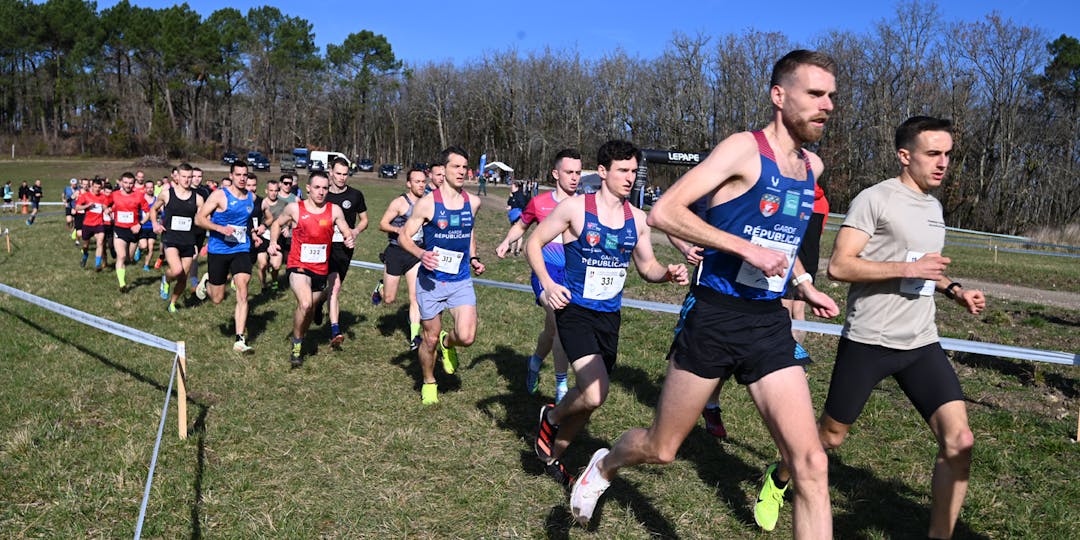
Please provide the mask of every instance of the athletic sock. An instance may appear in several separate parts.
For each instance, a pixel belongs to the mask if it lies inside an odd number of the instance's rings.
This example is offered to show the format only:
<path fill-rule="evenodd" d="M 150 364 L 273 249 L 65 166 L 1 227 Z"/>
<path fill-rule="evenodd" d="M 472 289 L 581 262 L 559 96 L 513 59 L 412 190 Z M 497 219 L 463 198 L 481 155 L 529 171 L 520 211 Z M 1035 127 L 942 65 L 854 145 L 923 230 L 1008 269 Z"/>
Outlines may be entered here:
<path fill-rule="evenodd" d="M 95 259 L 95 266 L 97 267 L 101 266 L 102 262 L 102 258 L 98 256 L 96 256 Z"/>
<path fill-rule="evenodd" d="M 421 330 L 421 325 L 418 323 L 410 323 L 410 339 L 413 339 L 420 334 Z"/>
<path fill-rule="evenodd" d="M 720 408 L 719 404 L 717 403 L 707 403 L 705 407 L 706 409 L 711 410 L 719 410 Z"/>
<path fill-rule="evenodd" d="M 331 323 L 331 336 L 334 336 L 341 333 L 340 328 L 338 323 Z"/>
<path fill-rule="evenodd" d="M 787 485 L 787 481 L 781 481 L 778 476 L 779 468 L 778 466 L 771 474 L 772 479 L 775 486 L 780 489 L 784 489 Z"/>
<path fill-rule="evenodd" d="M 126 268 L 120 268 L 116 270 L 116 273 L 120 286 L 126 286 Z"/>
<path fill-rule="evenodd" d="M 555 375 L 556 382 L 556 386 L 567 386 L 567 372 L 556 372 Z"/>
<path fill-rule="evenodd" d="M 535 372 L 539 371 L 542 365 L 543 359 L 534 354 L 529 357 L 529 370 Z"/>

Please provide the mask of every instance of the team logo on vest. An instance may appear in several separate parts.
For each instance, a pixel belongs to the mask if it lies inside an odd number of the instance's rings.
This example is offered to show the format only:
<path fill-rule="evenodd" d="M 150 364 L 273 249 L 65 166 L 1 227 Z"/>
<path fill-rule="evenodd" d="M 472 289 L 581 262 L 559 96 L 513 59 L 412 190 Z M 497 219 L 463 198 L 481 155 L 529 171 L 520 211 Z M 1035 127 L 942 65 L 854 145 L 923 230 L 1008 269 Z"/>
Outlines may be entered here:
<path fill-rule="evenodd" d="M 352 204 L 350 200 L 345 200 L 341 203 L 341 207 L 346 210 L 350 209 L 352 206 Z"/>
<path fill-rule="evenodd" d="M 449 222 L 450 226 L 459 227 L 461 224 L 461 216 L 458 214 L 453 214 L 449 216 Z"/>
<path fill-rule="evenodd" d="M 609 234 L 605 236 L 605 249 L 616 249 L 618 246 L 618 236 Z"/>
<path fill-rule="evenodd" d="M 600 239 L 600 233 L 593 231 L 588 231 L 585 236 L 586 241 L 590 246 L 595 247 L 599 243 Z"/>
<path fill-rule="evenodd" d="M 778 196 L 770 194 L 763 194 L 759 203 L 759 207 L 761 214 L 765 217 L 771 217 L 780 209 L 780 199 Z"/>
<path fill-rule="evenodd" d="M 788 190 L 785 195 L 783 213 L 789 216 L 796 216 L 799 207 L 800 193 L 796 190 Z"/>
<path fill-rule="evenodd" d="M 330 225 L 330 221 L 325 219 L 320 219 L 318 223 L 320 227 L 327 227 Z"/>
<path fill-rule="evenodd" d="M 445 229 L 448 225 L 448 221 L 445 214 L 440 213 L 436 221 L 436 224 L 439 229 Z"/>

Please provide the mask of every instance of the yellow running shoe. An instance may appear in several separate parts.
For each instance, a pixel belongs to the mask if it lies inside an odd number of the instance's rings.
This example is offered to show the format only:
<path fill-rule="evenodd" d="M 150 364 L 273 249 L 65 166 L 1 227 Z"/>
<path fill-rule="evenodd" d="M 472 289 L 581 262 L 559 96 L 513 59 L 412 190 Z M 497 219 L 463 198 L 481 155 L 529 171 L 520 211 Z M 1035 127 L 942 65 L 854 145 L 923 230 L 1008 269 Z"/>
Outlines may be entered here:
<path fill-rule="evenodd" d="M 448 332 L 444 331 L 441 331 L 439 337 L 437 347 L 442 357 L 442 365 L 444 370 L 447 374 L 451 374 L 455 373 L 458 363 L 458 358 L 454 347 L 447 347 L 444 343 L 444 339 L 448 336 Z"/>
<path fill-rule="evenodd" d="M 438 397 L 437 393 L 438 387 L 436 383 L 424 383 L 421 390 L 422 404 L 426 405 L 437 404 L 438 402 Z"/>
<path fill-rule="evenodd" d="M 773 481 L 773 474 L 779 463 L 772 463 L 766 470 L 762 488 L 754 508 L 754 515 L 756 523 L 763 529 L 771 532 L 775 527 L 778 520 L 780 508 L 784 505 L 784 495 L 790 486 L 790 481 L 782 488 L 778 488 Z"/>

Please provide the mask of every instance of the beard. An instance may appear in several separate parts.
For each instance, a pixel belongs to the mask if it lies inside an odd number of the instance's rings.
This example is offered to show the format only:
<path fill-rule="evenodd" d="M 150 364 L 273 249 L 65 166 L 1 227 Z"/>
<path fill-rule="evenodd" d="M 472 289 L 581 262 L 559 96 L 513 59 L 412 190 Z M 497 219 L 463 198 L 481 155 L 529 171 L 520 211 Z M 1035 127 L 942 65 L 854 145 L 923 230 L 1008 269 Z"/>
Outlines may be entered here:
<path fill-rule="evenodd" d="M 826 120 L 828 117 L 816 117 L 808 119 L 800 118 L 784 123 L 793 136 L 804 143 L 813 143 L 818 141 L 823 137 L 824 131 L 824 126 L 820 127 L 811 124 L 811 121 L 818 120 Z"/>

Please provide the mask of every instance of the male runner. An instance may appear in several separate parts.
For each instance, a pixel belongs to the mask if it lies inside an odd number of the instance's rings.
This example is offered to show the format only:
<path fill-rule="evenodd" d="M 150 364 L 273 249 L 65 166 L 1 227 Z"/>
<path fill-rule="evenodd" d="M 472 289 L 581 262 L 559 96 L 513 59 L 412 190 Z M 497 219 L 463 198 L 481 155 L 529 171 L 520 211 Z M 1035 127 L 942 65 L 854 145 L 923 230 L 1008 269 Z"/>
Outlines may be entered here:
<path fill-rule="evenodd" d="M 388 245 L 380 255 L 380 259 L 384 264 L 384 275 L 372 296 L 374 304 L 384 302 L 388 305 L 395 302 L 401 276 L 405 276 L 409 301 L 409 319 L 410 325 L 409 344 L 410 350 L 417 350 L 422 342 L 419 306 L 416 300 L 416 281 L 420 260 L 402 248 L 398 239 L 404 225 L 412 214 L 415 205 L 424 194 L 426 179 L 424 172 L 418 169 L 410 169 L 407 174 L 406 191 L 391 201 L 379 222 L 379 230 L 387 233 Z M 422 247 L 423 231 L 418 229 L 412 238 L 413 242 Z"/>
<path fill-rule="evenodd" d="M 68 186 L 64 188 L 63 194 L 63 198 L 65 218 L 65 224 L 73 240 L 75 237 L 74 226 L 74 205 L 78 195 L 78 179 L 71 178 Z"/>
<path fill-rule="evenodd" d="M 130 172 L 123 172 L 119 180 L 119 189 L 113 192 L 111 196 L 110 209 L 114 222 L 113 227 L 114 234 L 113 243 L 116 254 L 115 267 L 116 275 L 121 293 L 127 292 L 128 288 L 126 281 L 126 261 L 134 255 L 143 222 L 149 219 L 150 207 L 141 188 L 136 191 L 134 174 Z"/>
<path fill-rule="evenodd" d="M 29 188 L 29 198 L 31 209 L 31 213 L 26 222 L 28 226 L 33 224 L 36 219 L 39 209 L 40 202 L 43 196 L 43 191 L 40 178 L 39 180 L 35 180 L 34 185 Z"/>
<path fill-rule="evenodd" d="M 652 427 L 626 431 L 611 450 L 599 449 L 572 488 L 570 509 L 579 523 L 588 524 L 597 501 L 620 468 L 645 463 L 670 463 L 719 380 L 732 375 L 747 388 L 784 458 L 791 463 L 799 486 L 794 498 L 796 538 L 830 538 L 832 533 L 827 476 L 827 459 L 816 436 L 810 394 L 803 368 L 810 360 L 792 338 L 789 315 L 779 301 L 790 276 L 804 273 L 796 255 L 812 206 L 814 181 L 825 169 L 820 159 L 800 146 L 821 139 L 835 92 L 835 64 L 827 55 L 799 49 L 784 56 L 774 65 L 770 93 L 775 118 L 761 131 L 737 133 L 720 142 L 708 157 L 678 180 L 654 206 L 648 222 L 673 236 L 705 248 L 704 258 L 695 275 L 693 293 L 686 299 L 669 356 L 669 366 Z M 836 316 L 837 304 L 806 280 L 798 285 L 803 297 L 818 316 Z M 689 207 L 704 195 L 710 197 L 705 221 L 696 216 Z"/>
<path fill-rule="evenodd" d="M 170 187 L 161 191 L 150 213 L 154 231 L 161 234 L 162 246 L 168 266 L 163 278 L 173 285 L 162 287 L 163 300 L 168 300 L 168 312 L 173 313 L 177 311 L 176 303 L 188 284 L 188 274 L 191 270 L 193 260 L 196 255 L 194 223 L 197 212 L 204 202 L 203 198 L 191 189 L 193 167 L 187 163 L 181 163 Z M 164 221 L 159 223 L 159 217 L 163 217 Z"/>
<path fill-rule="evenodd" d="M 150 270 L 150 260 L 152 256 L 157 238 L 157 233 L 154 232 L 153 222 L 148 215 L 142 225 L 139 235 L 138 246 L 135 253 L 135 262 L 139 261 L 140 257 L 145 257 L 144 261 L 143 270 L 147 272 Z M 147 180 L 142 183 L 144 195 L 147 203 L 152 210 L 157 200 L 157 195 L 155 195 L 155 185 L 153 181 Z"/>
<path fill-rule="evenodd" d="M 255 261 L 259 274 L 260 281 L 265 287 L 268 267 L 270 272 L 270 288 L 274 291 L 278 290 L 279 284 L 279 271 L 282 265 L 284 248 L 281 242 L 285 238 L 286 228 L 278 239 L 279 248 L 272 256 L 268 250 L 259 252 Z M 266 197 L 262 199 L 261 212 L 266 222 L 271 224 L 282 215 L 288 202 L 281 197 L 281 185 L 278 179 L 270 179 L 267 184 L 266 191 Z M 269 225 L 262 234 L 267 248 L 269 248 L 270 232 Z"/>
<path fill-rule="evenodd" d="M 433 164 L 427 172 L 428 185 L 425 189 L 425 193 L 429 193 L 434 190 L 441 188 L 446 178 L 446 170 L 445 166 L 437 164 Z"/>
<path fill-rule="evenodd" d="M 565 149 L 558 152 L 554 158 L 551 173 L 556 182 L 556 189 L 541 196 L 533 197 L 528 203 L 520 219 L 513 224 L 503 240 L 496 249 L 497 256 L 501 259 L 505 257 L 511 245 L 523 236 L 531 224 L 540 222 L 548 216 L 560 202 L 575 195 L 581 174 L 581 155 L 576 149 Z M 539 371 L 543 361 L 549 352 L 553 352 L 555 377 L 555 404 L 559 403 L 568 391 L 567 381 L 568 359 L 557 336 L 556 317 L 547 300 L 537 275 L 533 271 L 531 281 L 537 304 L 543 307 L 545 314 L 544 326 L 538 336 L 534 352 L 527 361 L 526 390 L 534 395 L 539 389 Z M 565 259 L 561 234 L 543 248 L 543 256 L 548 274 L 556 284 L 563 285 L 563 270 Z"/>
<path fill-rule="evenodd" d="M 102 260 L 104 253 L 104 215 L 110 199 L 102 192 L 103 182 L 100 178 L 94 178 L 90 185 L 89 190 L 82 192 L 76 202 L 76 212 L 85 212 L 81 229 L 82 239 L 82 255 L 80 266 L 85 268 L 88 257 L 89 244 L 92 238 L 95 243 L 95 270 L 100 271 L 103 264 Z"/>
<path fill-rule="evenodd" d="M 251 237 L 260 236 L 265 240 L 265 234 L 268 233 L 271 222 L 266 215 L 263 197 L 258 195 L 258 179 L 256 173 L 248 172 L 246 178 L 246 190 L 250 193 L 255 195 L 254 202 L 254 208 L 248 225 Z M 257 266 L 260 258 L 264 260 L 268 258 L 268 242 L 262 241 L 257 243 L 251 242 L 249 254 L 253 267 Z M 265 278 L 265 270 L 262 266 L 258 274 L 260 282 L 261 292 L 269 291 Z"/>
<path fill-rule="evenodd" d="M 196 225 L 194 231 L 196 252 L 192 260 L 190 272 L 188 274 L 191 281 L 190 286 L 195 289 L 197 298 L 201 300 L 206 298 L 205 288 L 198 288 L 199 272 L 199 258 L 203 251 L 207 236 L 207 231 Z M 213 190 L 210 186 L 203 182 L 203 171 L 198 167 L 192 167 L 191 185 L 190 189 L 200 196 L 204 202 L 208 200 Z M 175 168 L 171 180 L 173 183 L 177 182 Z"/>
<path fill-rule="evenodd" d="M 331 181 L 326 201 L 340 207 L 351 230 L 353 238 L 361 233 L 368 225 L 367 209 L 364 197 L 360 191 L 348 185 L 349 167 L 348 162 L 340 157 L 335 157 L 328 168 Z M 340 327 L 340 300 L 341 288 L 350 267 L 354 248 L 345 245 L 343 231 L 337 230 L 334 235 L 330 254 L 329 295 L 320 295 L 320 302 L 328 299 L 331 330 L 331 346 L 338 349 L 344 340 Z M 322 324 L 322 305 L 318 302 L 314 319 L 316 324 Z"/>
<path fill-rule="evenodd" d="M 234 351 L 242 353 L 253 353 L 253 349 L 246 342 L 245 332 L 248 313 L 248 285 L 250 280 L 252 265 L 248 247 L 252 240 L 248 228 L 251 215 L 255 211 L 254 194 L 247 192 L 247 163 L 238 159 L 230 167 L 231 184 L 226 188 L 216 189 L 199 209 L 196 215 L 196 225 L 208 231 L 208 270 L 199 281 L 198 288 L 204 291 L 200 298 L 208 293 L 213 303 L 218 305 L 224 298 L 226 281 L 231 273 L 236 289 L 236 305 L 234 310 L 235 334 Z M 256 236 L 253 241 L 262 243 L 261 237 Z"/>
<path fill-rule="evenodd" d="M 851 283 L 845 320 L 825 406 L 817 426 L 821 443 L 827 450 L 840 446 L 876 385 L 891 375 L 930 427 L 939 446 L 933 469 L 929 538 L 951 538 L 967 490 L 973 441 L 960 382 L 940 345 L 935 320 L 935 289 L 976 315 L 985 308 L 986 299 L 980 290 L 966 290 L 944 274 L 950 259 L 940 255 L 946 234 L 941 205 L 928 191 L 938 188 L 945 177 L 953 145 L 951 121 L 918 115 L 905 121 L 895 132 L 895 151 L 901 166 L 900 175 L 864 190 L 854 198 L 836 239 L 828 270 L 831 278 Z M 754 514 L 768 517 L 762 528 L 773 528 L 790 476 L 786 462 L 769 466 Z"/>
<path fill-rule="evenodd" d="M 417 275 L 417 296 L 423 332 L 423 342 L 418 352 L 423 378 L 421 397 L 424 405 L 438 403 L 438 389 L 434 373 L 436 347 L 441 352 L 443 369 L 448 374 L 454 374 L 458 364 L 456 346 L 469 347 L 474 342 L 477 322 L 476 299 L 470 269 L 480 276 L 486 269 L 478 257 L 473 229 L 475 217 L 481 206 L 482 200 L 470 198 L 464 190 L 465 175 L 468 165 L 468 153 L 459 147 L 451 146 L 442 151 L 432 171 L 438 169 L 446 175 L 440 186 L 417 202 L 398 239 L 401 247 L 421 261 L 422 266 Z M 442 331 L 441 313 L 448 309 L 454 320 L 454 329 Z M 423 247 L 419 247 L 411 238 L 423 227 Z"/>
<path fill-rule="evenodd" d="M 278 254 L 279 248 L 277 242 L 283 228 L 294 223 L 293 238 L 288 256 L 287 271 L 291 288 L 297 301 L 297 307 L 294 312 L 290 354 L 290 364 L 293 369 L 303 365 L 302 348 L 303 338 L 312 321 L 315 303 L 319 300 L 328 285 L 330 268 L 330 254 L 333 237 L 339 233 L 342 237 L 342 244 L 349 249 L 353 247 L 353 230 L 346 220 L 342 208 L 325 200 L 329 190 L 329 181 L 325 172 L 317 171 L 311 174 L 308 181 L 308 197 L 301 201 L 288 204 L 281 216 L 272 222 L 269 249 L 271 255 Z"/>
<path fill-rule="evenodd" d="M 597 170 L 602 180 L 599 192 L 575 198 L 566 198 L 545 218 L 527 242 L 526 256 L 541 285 L 548 306 L 555 314 L 559 337 L 567 358 L 571 358 L 575 374 L 575 385 L 558 404 L 541 407 L 535 450 L 553 477 L 567 485 L 572 479 L 558 460 L 593 414 L 605 401 L 609 390 L 610 374 L 616 361 L 621 320 L 622 292 L 632 257 L 640 277 L 652 283 L 675 281 L 684 285 L 690 283 L 685 265 L 662 265 L 655 257 L 651 243 L 651 232 L 644 212 L 630 205 L 628 198 L 634 184 L 641 155 L 640 150 L 627 141 L 613 140 L 605 143 L 597 150 Z M 564 280 L 559 284 L 550 274 L 543 250 L 561 235 L 565 253 Z"/>

